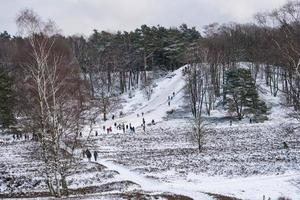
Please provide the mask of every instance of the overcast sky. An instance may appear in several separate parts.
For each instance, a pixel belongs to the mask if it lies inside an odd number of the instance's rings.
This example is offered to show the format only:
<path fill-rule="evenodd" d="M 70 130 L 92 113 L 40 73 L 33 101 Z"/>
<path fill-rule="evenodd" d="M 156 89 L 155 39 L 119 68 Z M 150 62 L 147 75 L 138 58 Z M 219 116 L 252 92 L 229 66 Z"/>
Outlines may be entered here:
<path fill-rule="evenodd" d="M 258 12 L 270 10 L 278 7 L 284 4 L 288 0 L 0 0 L 0 32 L 6 30 L 11 34 L 15 34 L 17 30 L 15 23 L 15 19 L 18 12 L 22 9 L 27 8 L 31 8 L 36 12 L 44 19 L 51 19 L 55 21 L 58 26 L 66 35 L 81 34 L 89 35 L 94 29 L 110 31 L 123 30 L 133 30 L 143 24 L 151 25 L 176 26 L 185 23 L 191 26 L 196 26 L 199 30 L 205 25 L 215 22 L 223 23 L 230 22 L 251 22 L 253 15 Z"/>

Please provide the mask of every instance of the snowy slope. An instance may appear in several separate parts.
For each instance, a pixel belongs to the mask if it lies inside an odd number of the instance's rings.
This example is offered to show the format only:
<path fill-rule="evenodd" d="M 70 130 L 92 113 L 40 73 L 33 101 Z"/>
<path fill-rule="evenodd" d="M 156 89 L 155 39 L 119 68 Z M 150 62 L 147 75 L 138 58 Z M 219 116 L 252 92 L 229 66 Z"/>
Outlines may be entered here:
<path fill-rule="evenodd" d="M 185 83 L 184 78 L 182 74 L 182 68 L 179 69 L 169 74 L 168 76 L 161 79 L 156 82 L 157 86 L 153 89 L 153 93 L 149 102 L 144 96 L 143 91 L 137 91 L 135 95 L 132 99 L 128 99 L 127 94 L 122 98 L 125 98 L 127 103 L 123 105 L 124 109 L 122 111 L 126 116 L 119 118 L 117 115 L 114 121 L 110 119 L 98 126 L 98 130 L 101 131 L 102 126 L 111 127 L 115 130 L 112 131 L 119 131 L 116 129 L 114 129 L 114 123 L 121 124 L 127 124 L 131 123 L 132 126 L 137 127 L 142 124 L 142 119 L 143 117 L 148 125 L 153 119 L 156 122 L 162 121 L 164 116 L 166 116 L 168 111 L 179 108 L 183 103 L 184 89 Z M 168 106 L 168 96 L 173 96 L 173 92 L 176 94 L 170 102 L 170 106 Z M 142 117 L 142 113 L 145 115 Z M 139 117 L 136 116 L 139 115 Z"/>
<path fill-rule="evenodd" d="M 281 149 L 282 141 L 285 141 L 282 131 L 291 124 L 287 114 L 289 110 L 282 106 L 280 96 L 274 97 L 270 94 L 262 82 L 258 82 L 260 88 L 263 92 L 259 91 L 261 99 L 265 100 L 270 109 L 269 120 L 264 123 L 252 124 L 246 119 L 229 126 L 229 122 L 220 121 L 210 124 L 219 133 L 210 137 L 208 149 L 217 149 L 210 155 L 202 155 L 206 157 L 200 159 L 193 149 L 193 145 L 176 133 L 180 130 L 186 134 L 188 122 L 184 120 L 180 121 L 176 120 L 164 121 L 164 118 L 171 109 L 177 109 L 184 105 L 184 87 L 185 83 L 181 68 L 167 76 L 156 81 L 157 87 L 155 87 L 152 96 L 148 102 L 141 91 L 135 91 L 133 98 L 123 97 L 126 101 L 123 106 L 124 116 L 98 124 L 95 129 L 103 133 L 102 126 L 112 127 L 113 132 L 109 134 L 101 134 L 99 144 L 99 150 L 105 157 L 99 162 L 120 173 L 119 179 L 129 180 L 138 183 L 143 190 L 150 191 L 172 192 L 178 194 L 182 194 L 197 199 L 211 199 L 204 192 L 224 195 L 244 199 L 260 199 L 264 197 L 274 199 L 285 196 L 295 199 L 300 199 L 300 191 L 296 184 L 300 179 L 300 172 L 297 166 L 299 162 L 298 154 L 299 150 L 297 145 L 288 155 Z M 147 127 L 146 134 L 139 128 L 134 136 L 116 129 L 113 124 L 130 124 L 140 128 L 143 117 L 148 125 L 153 118 L 156 122 L 162 122 L 153 127 Z M 212 162 L 207 164 L 208 170 L 206 174 L 196 168 L 199 163 Z M 226 112 L 220 110 L 212 112 L 212 117 L 226 117 Z M 172 96 L 173 92 L 177 93 L 172 101 L 168 107 L 168 96 Z M 226 177 L 226 173 L 230 171 L 237 174 L 232 177 Z M 172 154 L 172 159 L 168 160 L 168 154 L 178 151 L 178 156 Z M 192 152 L 192 156 L 180 154 L 186 150 Z M 149 168 L 159 172 L 148 172 Z M 252 171 L 262 175 L 251 175 Z M 270 132 L 273 126 L 277 131 Z M 277 164 L 272 164 L 275 160 L 279 159 Z M 148 176 L 153 177 L 158 180 L 149 179 Z M 220 144 L 213 144 L 217 140 Z M 132 170 L 142 171 L 137 173 Z M 143 111 L 144 117 L 140 116 Z M 243 177 L 240 173 L 245 173 Z M 233 165 L 228 167 L 225 165 Z"/>

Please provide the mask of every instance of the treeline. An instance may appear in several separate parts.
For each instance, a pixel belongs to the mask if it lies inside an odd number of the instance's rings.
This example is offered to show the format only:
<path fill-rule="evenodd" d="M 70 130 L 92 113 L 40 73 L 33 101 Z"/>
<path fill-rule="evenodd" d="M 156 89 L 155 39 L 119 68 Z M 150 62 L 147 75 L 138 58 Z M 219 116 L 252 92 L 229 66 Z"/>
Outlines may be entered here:
<path fill-rule="evenodd" d="M 189 44 L 201 38 L 200 33 L 194 28 L 190 28 L 184 24 L 177 28 L 167 28 L 159 26 L 148 27 L 144 25 L 134 31 L 112 33 L 94 30 L 93 34 L 86 38 L 82 36 L 76 36 L 66 37 L 57 33 L 50 36 L 55 42 L 55 48 L 62 50 L 61 55 L 68 57 L 74 68 L 78 67 L 78 69 L 83 76 L 90 96 L 95 99 L 101 98 L 102 102 L 103 111 L 105 113 L 109 112 L 109 105 L 103 105 L 104 104 L 109 104 L 113 97 L 130 90 L 140 84 L 146 84 L 147 80 L 146 71 L 155 70 L 174 70 L 184 64 L 184 54 L 185 50 Z M 24 76 L 18 74 L 22 69 L 26 59 L 31 56 L 28 36 L 11 36 L 5 30 L 0 36 L 0 55 L 1 71 L 7 73 L 13 80 L 17 84 L 21 83 Z M 35 37 L 48 37 L 43 33 L 35 33 Z M 24 104 L 16 101 L 15 109 Z"/>
<path fill-rule="evenodd" d="M 147 71 L 159 69 L 164 70 L 173 70 L 185 64 L 194 64 L 205 63 L 209 65 L 206 73 L 209 73 L 210 93 L 209 98 L 213 100 L 222 95 L 225 74 L 229 67 L 233 67 L 240 62 L 247 62 L 252 64 L 251 72 L 255 81 L 259 71 L 263 70 L 265 74 L 265 83 L 270 86 L 272 94 L 277 95 L 278 91 L 285 92 L 287 105 L 293 106 L 296 111 L 300 109 L 299 98 L 300 94 L 299 87 L 299 60 L 300 54 L 299 1 L 286 3 L 283 7 L 267 13 L 258 13 L 255 18 L 255 23 L 243 24 L 211 24 L 204 27 L 203 36 L 194 28 L 190 28 L 184 24 L 177 28 L 167 28 L 159 26 L 151 27 L 144 25 L 134 31 L 112 33 L 94 30 L 93 34 L 86 38 L 82 36 L 76 36 L 66 37 L 58 33 L 48 36 L 44 33 L 35 32 L 35 37 L 50 37 L 55 40 L 58 49 L 62 50 L 61 55 L 68 58 L 68 62 L 81 74 L 88 93 L 93 99 L 102 99 L 103 112 L 108 113 L 111 106 L 106 104 L 113 102 L 116 96 L 130 90 L 140 84 L 147 86 Z M 12 112 L 19 113 L 21 104 L 17 100 L 21 99 L 20 92 L 16 92 L 24 77 L 21 72 L 24 67 L 24 60 L 28 60 L 30 49 L 28 35 L 18 36 L 12 36 L 3 31 L 0 35 L 0 66 L 1 73 L 11 79 L 13 89 L 7 91 L 16 94 L 6 95 L 7 103 L 3 100 L 3 105 L 7 104 L 10 109 L 3 109 L 4 113 Z M 12 123 L 11 114 L 3 114 L 2 124 Z M 213 108 L 213 104 L 207 107 Z"/>
<path fill-rule="evenodd" d="M 223 98 L 223 102 L 228 102 L 226 91 L 228 87 L 228 71 L 234 68 L 238 68 L 238 63 L 245 62 L 249 65 L 250 70 L 254 84 L 256 83 L 259 72 L 262 74 L 266 85 L 269 86 L 271 92 L 275 97 L 280 90 L 285 96 L 285 101 L 287 106 L 293 107 L 295 111 L 299 111 L 300 83 L 300 17 L 300 4 L 297 0 L 286 4 L 280 8 L 267 13 L 258 13 L 255 17 L 255 23 L 247 24 L 239 24 L 233 23 L 220 25 L 216 24 L 207 25 L 204 29 L 205 35 L 196 42 L 190 44 L 185 53 L 185 61 L 191 66 L 188 79 L 190 101 L 194 117 L 205 109 L 208 115 L 214 107 L 216 101 L 219 97 Z M 234 106 L 239 120 L 243 114 L 240 109 L 242 102 L 246 102 L 245 98 L 240 93 L 241 98 L 238 102 L 234 101 Z M 242 80 L 244 75 L 235 78 Z M 252 85 L 252 81 L 249 77 L 249 85 Z M 256 110 L 262 109 L 258 106 Z M 251 113 L 255 114 L 255 110 Z"/>

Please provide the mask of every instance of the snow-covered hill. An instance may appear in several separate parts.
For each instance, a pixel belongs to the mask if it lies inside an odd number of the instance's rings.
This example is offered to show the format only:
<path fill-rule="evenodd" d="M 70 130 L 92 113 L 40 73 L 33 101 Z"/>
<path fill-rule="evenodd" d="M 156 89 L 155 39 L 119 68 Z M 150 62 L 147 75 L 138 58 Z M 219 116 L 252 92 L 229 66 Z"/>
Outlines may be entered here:
<path fill-rule="evenodd" d="M 189 112 L 183 108 L 188 108 L 184 93 L 185 79 L 181 68 L 154 81 L 153 93 L 149 101 L 140 89 L 132 91 L 122 96 L 122 109 L 114 111 L 115 120 L 110 113 L 109 120 L 104 122 L 99 118 L 90 133 L 88 126 L 83 134 L 83 139 L 88 139 L 88 146 L 91 151 L 98 151 L 100 158 L 95 162 L 89 162 L 83 157 L 78 167 L 68 179 L 71 188 L 75 191 L 79 188 L 94 196 L 77 196 L 73 193 L 75 199 L 125 199 L 136 198 L 155 199 L 190 198 L 202 200 L 221 199 L 225 196 L 240 199 L 266 199 L 276 200 L 280 197 L 288 197 L 294 200 L 300 199 L 300 135 L 299 131 L 291 132 L 290 128 L 299 123 L 288 116 L 290 110 L 281 104 L 281 94 L 273 98 L 263 81 L 257 80 L 260 97 L 269 106 L 268 121 L 250 124 L 248 119 L 233 122 L 232 127 L 226 118 L 227 112 L 220 107 L 213 111 L 211 116 L 207 116 L 208 126 L 214 131 L 205 137 L 204 151 L 199 153 L 195 144 L 190 138 L 191 125 Z M 41 178 L 34 172 L 40 163 L 26 160 L 32 147 L 32 141 L 13 141 L 8 137 L 2 137 L 3 143 L 0 147 L 0 166 L 4 173 L 0 174 L 0 197 L 7 197 L 11 194 L 24 194 L 28 197 L 35 192 L 42 196 L 46 186 L 40 182 Z M 129 125 L 136 127 L 135 133 L 129 130 L 124 131 L 116 128 L 114 124 Z M 102 127 L 112 127 L 112 132 L 108 133 Z M 176 117 L 168 116 L 171 110 L 177 113 Z M 143 117 L 146 123 L 146 130 L 142 130 Z M 284 148 L 284 143 L 288 143 L 288 148 Z M 150 124 L 153 119 L 156 124 Z M 119 116 L 121 110 L 123 115 Z M 17 161 L 18 165 L 14 166 Z"/>
<path fill-rule="evenodd" d="M 265 100 L 270 109 L 269 114 L 269 120 L 264 123 L 250 124 L 248 119 L 237 122 L 230 126 L 229 121 L 214 120 L 208 125 L 215 130 L 215 134 L 207 137 L 205 152 L 199 154 L 189 139 L 190 123 L 185 119 L 174 119 L 164 120 L 169 110 L 178 109 L 185 105 L 184 94 L 184 78 L 182 74 L 182 67 L 167 76 L 156 81 L 156 86 L 152 98 L 148 101 L 141 91 L 136 91 L 131 99 L 125 96 L 126 102 L 123 106 L 124 117 L 106 121 L 98 127 L 100 132 L 103 124 L 113 128 L 113 132 L 109 134 L 102 134 L 97 145 L 105 160 L 103 164 L 107 163 L 115 169 L 119 167 L 128 169 L 122 173 L 128 173 L 128 178 L 140 176 L 139 184 L 146 190 L 160 190 L 182 194 L 197 199 L 206 199 L 210 197 L 200 195 L 204 192 L 219 194 L 245 199 L 263 199 L 263 197 L 275 199 L 285 196 L 295 199 L 300 199 L 300 192 L 295 184 L 300 177 L 300 158 L 299 154 L 300 146 L 297 142 L 299 135 L 287 135 L 286 130 L 296 122 L 288 117 L 289 110 L 280 104 L 280 95 L 274 97 L 268 92 L 268 88 L 263 85 L 262 81 L 258 83 L 263 92 L 259 91 L 261 99 Z M 114 123 L 129 124 L 139 127 L 142 121 L 145 117 L 146 123 L 150 123 L 153 118 L 158 123 L 153 126 L 147 126 L 145 133 L 140 129 L 134 134 L 128 131 L 124 134 L 113 127 Z M 223 118 L 227 113 L 220 109 L 212 112 L 211 119 Z M 291 140 L 291 150 L 283 149 L 283 142 Z M 174 91 L 176 94 L 168 107 L 168 96 L 172 96 Z M 158 186 L 148 187 L 150 183 Z M 144 113 L 143 118 L 140 113 Z"/>
<path fill-rule="evenodd" d="M 164 120 L 162 119 L 167 116 L 167 112 L 173 110 L 179 109 L 184 103 L 184 98 L 183 100 L 185 81 L 182 72 L 183 67 L 175 71 L 170 73 L 165 77 L 159 79 L 155 81 L 156 87 L 153 88 L 153 92 L 151 96 L 150 100 L 147 100 L 144 94 L 141 90 L 134 91 L 133 97 L 129 98 L 127 93 L 124 95 L 122 97 L 125 102 L 123 105 L 123 109 L 121 110 L 124 115 L 120 117 L 118 111 L 115 115 L 115 119 L 113 121 L 110 114 L 110 119 L 104 122 L 100 121 L 97 128 L 98 132 L 102 132 L 102 127 L 112 127 L 113 132 L 122 132 L 122 130 L 117 130 L 114 126 L 115 123 L 120 124 L 130 124 L 135 127 L 140 127 L 143 122 L 142 119 L 145 119 L 146 124 L 150 124 L 153 119 L 156 123 Z M 168 97 L 172 98 L 170 101 L 170 105 L 167 103 L 169 102 Z M 142 112 L 144 114 L 142 117 Z"/>

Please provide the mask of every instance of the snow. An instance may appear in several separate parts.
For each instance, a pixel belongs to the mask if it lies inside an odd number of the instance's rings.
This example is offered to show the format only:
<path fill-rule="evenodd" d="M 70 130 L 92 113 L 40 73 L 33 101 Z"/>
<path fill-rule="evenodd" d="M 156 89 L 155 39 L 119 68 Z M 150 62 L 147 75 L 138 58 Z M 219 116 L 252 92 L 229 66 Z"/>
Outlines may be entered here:
<path fill-rule="evenodd" d="M 118 118 L 115 120 L 109 120 L 103 123 L 102 122 L 100 127 L 99 125 L 97 130 L 101 132 L 102 130 L 102 126 L 110 127 L 114 128 L 114 123 L 121 124 L 130 124 L 135 127 L 139 127 L 142 123 L 142 118 L 145 118 L 146 124 L 151 122 L 154 118 L 155 122 L 162 121 L 165 116 L 167 115 L 167 111 L 174 109 L 178 109 L 183 102 L 183 98 L 184 94 L 183 90 L 185 85 L 184 77 L 182 75 L 182 67 L 166 76 L 172 75 L 172 78 L 165 78 L 161 79 L 156 82 L 157 86 L 154 89 L 151 99 L 148 101 L 146 100 L 142 91 L 138 91 L 135 93 L 133 98 L 129 99 L 127 94 L 123 95 L 124 100 L 131 103 L 123 105 L 122 111 L 125 115 L 124 117 Z M 170 106 L 168 106 L 168 96 L 173 96 L 173 91 L 175 94 L 174 98 L 170 102 Z M 144 113 L 144 116 L 141 114 Z M 136 115 L 139 114 L 139 117 Z"/>
<path fill-rule="evenodd" d="M 100 136 L 99 149 L 105 155 L 103 164 L 121 173 L 120 178 L 138 183 L 145 191 L 165 191 L 182 194 L 197 199 L 205 199 L 209 197 L 198 195 L 205 192 L 225 195 L 243 199 L 262 199 L 263 197 L 275 199 L 283 196 L 295 199 L 300 198 L 299 189 L 292 182 L 299 179 L 299 157 L 291 153 L 291 159 L 297 159 L 294 161 L 290 161 L 285 152 L 280 147 L 285 139 L 280 139 L 285 127 L 292 126 L 296 122 L 288 118 L 289 109 L 281 105 L 281 96 L 274 97 L 270 94 L 268 89 L 262 82 L 258 82 L 260 89 L 259 93 L 262 100 L 266 101 L 269 108 L 269 121 L 262 123 L 250 124 L 248 119 L 235 122 L 230 126 L 228 121 L 213 121 L 208 125 L 220 133 L 208 139 L 212 142 L 223 132 L 227 132 L 224 144 L 230 148 L 240 148 L 244 145 L 253 145 L 244 151 L 236 149 L 222 153 L 214 152 L 214 155 L 208 155 L 201 159 L 209 163 L 209 171 L 199 170 L 191 166 L 197 163 L 197 157 L 195 162 L 190 159 L 186 160 L 180 153 L 169 161 L 163 155 L 169 152 L 186 148 L 190 149 L 192 145 L 184 135 L 180 138 L 173 134 L 165 135 L 171 132 L 186 135 L 188 128 L 179 128 L 189 126 L 185 120 L 172 120 L 166 121 L 167 111 L 180 109 L 185 104 L 184 97 L 184 79 L 181 68 L 164 78 L 157 80 L 151 100 L 147 101 L 141 91 L 136 91 L 131 99 L 125 95 L 123 109 L 125 116 L 119 119 L 106 121 L 104 126 L 113 126 L 114 122 L 126 124 L 130 123 L 134 126 L 140 126 L 142 117 L 137 117 L 137 114 L 145 113 L 144 117 L 147 124 L 154 118 L 158 125 L 147 127 L 146 136 L 140 128 L 134 136 L 130 133 L 123 134 L 115 129 L 112 134 Z M 229 114 L 223 110 L 219 109 L 211 112 L 211 118 L 222 118 Z M 172 96 L 173 91 L 176 95 L 168 107 L 168 96 Z M 219 162 L 226 164 L 231 159 L 232 166 L 225 167 Z M 255 165 L 255 161 L 261 157 L 267 157 Z M 284 159 L 284 161 L 276 163 L 275 159 Z M 242 63 L 241 66 L 246 68 L 248 64 Z M 260 148 L 263 144 L 267 144 L 266 148 Z M 107 159 L 115 161 L 107 163 Z M 294 154 L 299 151 L 297 146 Z M 294 165 L 286 162 L 296 162 Z M 214 158 L 218 160 L 214 165 Z M 194 152 L 191 158 L 195 159 Z M 272 133 L 273 128 L 278 129 Z M 256 142 L 261 137 L 261 141 Z M 278 142 L 273 141 L 278 138 Z"/>
<path fill-rule="evenodd" d="M 165 183 L 157 181 L 153 179 L 146 178 L 138 174 L 133 172 L 126 168 L 115 164 L 106 160 L 101 160 L 100 163 L 108 167 L 109 168 L 119 172 L 120 173 L 119 177 L 124 180 L 130 180 L 138 184 L 143 188 L 141 189 L 148 191 L 157 192 L 161 191 L 184 195 L 188 196 L 196 200 L 196 199 L 207 200 L 212 200 L 213 198 L 205 194 L 197 189 L 192 189 L 184 187 L 183 186 L 182 188 L 183 184 L 177 183 Z"/>
<path fill-rule="evenodd" d="M 110 119 L 105 122 L 98 119 L 93 131 L 98 131 L 98 136 L 89 136 L 90 150 L 98 150 L 100 159 L 97 163 L 82 159 L 80 163 L 82 169 L 73 173 L 68 179 L 71 183 L 71 188 L 77 188 L 109 185 L 110 190 L 101 193 L 101 195 L 111 195 L 103 197 L 95 196 L 90 199 L 122 199 L 112 195 L 119 193 L 142 192 L 150 195 L 165 193 L 178 194 L 201 200 L 210 200 L 215 198 L 208 194 L 216 194 L 243 199 L 270 199 L 275 200 L 280 197 L 288 197 L 295 200 L 300 199 L 300 152 L 299 131 L 288 133 L 286 129 L 295 126 L 298 122 L 288 116 L 293 110 L 282 105 L 283 97 L 280 91 L 276 97 L 271 95 L 269 89 L 262 80 L 258 79 L 257 84 L 259 91 L 260 98 L 266 102 L 268 109 L 268 120 L 262 123 L 254 123 L 250 124 L 248 119 L 233 122 L 232 127 L 226 119 L 228 113 L 220 107 L 212 111 L 211 116 L 206 116 L 208 127 L 214 131 L 206 137 L 204 152 L 199 153 L 195 144 L 191 141 L 188 133 L 191 131 L 191 125 L 189 121 L 190 113 L 183 108 L 187 105 L 184 90 L 185 83 L 182 68 L 154 81 L 155 85 L 151 99 L 147 100 L 143 92 L 139 89 L 132 90 L 132 99 L 127 92 L 122 97 L 122 107 L 123 117 L 116 116 L 115 120 Z M 4 181 L 8 176 L 14 176 L 17 180 L 37 176 L 33 172 L 40 163 L 28 161 L 27 154 L 32 147 L 32 142 L 16 142 L 7 136 L 2 136 L 0 146 L 0 165 L 6 175 L 0 174 L 0 194 L 4 193 L 24 191 L 45 191 L 45 185 L 40 184 L 35 188 L 31 186 L 36 180 L 28 181 L 18 188 L 10 189 L 14 185 Z M 118 131 L 113 124 L 130 124 L 136 127 L 136 133 Z M 147 125 L 145 133 L 141 128 L 142 118 L 149 124 L 153 118 L 157 124 Z M 107 127 L 111 126 L 113 131 L 108 134 L 102 129 L 103 125 Z M 175 95 L 168 106 L 168 96 L 173 96 L 174 91 Z M 89 129 L 87 126 L 83 136 L 88 137 Z M 170 116 L 166 113 L 174 108 L 175 113 Z M 290 144 L 288 149 L 283 148 L 283 142 Z M 240 63 L 241 67 L 250 67 L 245 63 Z M 25 167 L 27 171 L 21 171 Z M 15 161 L 19 164 L 14 166 Z M 116 109 L 115 113 L 121 111 Z M 144 116 L 140 116 L 143 111 Z"/>

